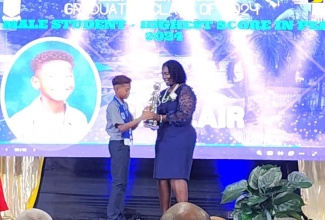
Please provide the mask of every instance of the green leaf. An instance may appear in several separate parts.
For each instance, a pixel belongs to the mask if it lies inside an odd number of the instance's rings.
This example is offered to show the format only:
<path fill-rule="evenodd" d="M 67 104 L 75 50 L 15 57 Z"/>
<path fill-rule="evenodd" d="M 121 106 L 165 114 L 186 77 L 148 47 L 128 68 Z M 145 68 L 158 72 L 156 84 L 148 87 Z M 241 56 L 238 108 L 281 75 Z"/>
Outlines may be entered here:
<path fill-rule="evenodd" d="M 247 200 L 248 198 L 244 195 L 242 195 L 238 197 L 235 203 L 235 209 L 237 208 L 241 209 L 239 208 L 242 208 L 243 204 L 247 204 Z"/>
<path fill-rule="evenodd" d="M 265 196 L 260 197 L 258 196 L 252 196 L 250 197 L 249 197 L 247 201 L 247 205 L 252 206 L 259 204 L 267 200 L 269 198 Z"/>
<path fill-rule="evenodd" d="M 246 215 L 249 215 L 253 213 L 253 211 L 251 207 L 246 204 L 243 204 L 242 207 L 242 213 Z"/>
<path fill-rule="evenodd" d="M 240 181 L 227 186 L 223 192 L 222 195 L 222 199 L 221 204 L 224 204 L 232 201 L 236 199 L 241 195 L 243 194 L 243 192 L 247 190 L 247 182 L 246 180 L 242 180 Z"/>
<path fill-rule="evenodd" d="M 280 218 L 284 218 L 291 217 L 286 213 L 288 212 L 280 212 L 276 213 L 275 217 Z"/>
<path fill-rule="evenodd" d="M 283 192 L 288 191 L 288 187 L 286 186 L 277 186 L 269 188 L 268 188 L 265 193 L 264 195 L 268 195 L 277 194 Z"/>
<path fill-rule="evenodd" d="M 275 168 L 276 166 L 268 164 L 269 165 L 263 165 L 262 164 L 261 169 L 268 170 L 272 168 Z"/>
<path fill-rule="evenodd" d="M 301 220 L 301 217 L 303 217 L 296 212 L 289 212 L 289 215 L 294 218 L 298 220 Z"/>
<path fill-rule="evenodd" d="M 288 180 L 284 179 L 283 179 L 278 182 L 278 183 L 275 187 L 271 187 L 266 190 L 265 195 L 269 195 L 277 193 L 280 193 L 288 190 L 289 186 L 288 185 Z"/>
<path fill-rule="evenodd" d="M 292 199 L 294 200 L 290 200 L 284 203 L 277 206 L 276 207 L 277 210 L 280 211 L 299 211 L 301 208 L 301 202 L 297 199 Z"/>
<path fill-rule="evenodd" d="M 300 217 L 303 217 L 296 212 L 280 212 L 276 214 L 275 217 L 280 218 L 289 218 L 287 217 L 291 218 L 290 217 L 294 218 L 298 220 L 299 220 L 303 219 Z"/>
<path fill-rule="evenodd" d="M 290 184 L 298 188 L 309 188 L 311 187 L 313 183 L 312 182 L 305 174 L 295 171 L 288 175 L 288 180 Z"/>
<path fill-rule="evenodd" d="M 285 192 L 278 194 L 274 199 L 274 205 L 277 211 L 278 212 L 282 212 L 299 211 L 304 204 L 303 200 L 302 199 L 298 194 L 290 192 Z"/>
<path fill-rule="evenodd" d="M 258 189 L 256 190 L 251 187 L 250 188 L 249 184 L 247 188 L 248 194 L 253 195 L 260 195 L 260 194 Z"/>
<path fill-rule="evenodd" d="M 251 220 L 252 219 L 250 215 L 246 215 L 244 214 L 241 216 L 241 220 Z"/>
<path fill-rule="evenodd" d="M 242 211 L 240 209 L 236 209 L 231 213 L 231 217 L 235 220 L 242 220 L 241 215 L 242 215 Z"/>
<path fill-rule="evenodd" d="M 279 184 L 279 183 L 282 178 L 282 173 L 280 167 L 275 167 L 268 170 L 262 175 L 258 177 L 258 187 L 261 188 L 268 188 L 273 187 Z"/>
<path fill-rule="evenodd" d="M 272 220 L 272 217 L 269 211 L 265 210 L 264 212 L 265 214 L 266 220 Z"/>
<path fill-rule="evenodd" d="M 275 205 L 279 205 L 285 202 L 293 199 L 297 199 L 302 201 L 303 204 L 303 201 L 300 195 L 296 194 L 297 193 L 287 192 L 283 192 L 279 194 L 275 197 L 274 198 L 273 202 Z"/>
<path fill-rule="evenodd" d="M 286 186 L 289 181 L 285 179 L 281 179 L 283 180 L 280 180 L 279 185 L 280 186 Z"/>
<path fill-rule="evenodd" d="M 255 220 L 266 220 L 266 217 L 264 213 L 261 213 L 257 215 L 250 219 Z"/>
<path fill-rule="evenodd" d="M 254 168 L 250 174 L 248 181 L 248 184 L 252 189 L 257 190 L 258 190 L 258 177 L 262 175 L 266 172 L 268 171 L 264 169 L 263 170 L 260 166 L 256 166 L 258 167 Z"/>
<path fill-rule="evenodd" d="M 287 180 L 285 179 L 282 179 L 279 184 L 280 185 L 284 186 L 285 187 L 287 192 L 293 192 L 298 188 L 294 186 Z"/>

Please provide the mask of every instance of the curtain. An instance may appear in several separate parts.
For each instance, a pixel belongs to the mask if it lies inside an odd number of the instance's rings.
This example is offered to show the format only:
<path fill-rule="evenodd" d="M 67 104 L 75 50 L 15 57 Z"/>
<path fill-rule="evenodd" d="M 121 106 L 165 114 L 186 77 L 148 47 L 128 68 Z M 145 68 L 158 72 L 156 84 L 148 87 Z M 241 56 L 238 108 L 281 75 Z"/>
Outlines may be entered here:
<path fill-rule="evenodd" d="M 4 193 L 9 209 L 8 211 L 2 213 L 2 217 L 9 220 L 16 218 L 18 214 L 25 210 L 33 207 L 36 200 L 40 183 L 41 177 L 44 158 L 42 157 L 34 157 L 30 156 L 20 157 L 12 157 L 0 157 L 0 170 Z"/>
<path fill-rule="evenodd" d="M 325 161 L 299 161 L 299 170 L 310 178 L 311 178 L 313 182 L 313 186 L 308 189 L 302 190 L 302 196 L 305 202 L 306 206 L 302 207 L 304 212 L 309 218 L 317 220 L 325 220 L 325 207 L 324 203 L 325 193 Z"/>

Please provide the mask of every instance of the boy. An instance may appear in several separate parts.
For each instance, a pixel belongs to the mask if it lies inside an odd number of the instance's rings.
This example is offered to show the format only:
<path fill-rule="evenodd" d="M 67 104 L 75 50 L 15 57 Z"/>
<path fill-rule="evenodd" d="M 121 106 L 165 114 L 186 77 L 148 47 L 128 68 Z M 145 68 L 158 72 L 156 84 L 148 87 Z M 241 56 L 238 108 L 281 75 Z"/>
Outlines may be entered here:
<path fill-rule="evenodd" d="M 86 133 L 88 124 L 86 116 L 79 110 L 68 105 L 66 101 L 74 89 L 75 85 L 73 72 L 74 60 L 71 55 L 63 51 L 50 50 L 40 53 L 32 60 L 31 65 L 34 75 L 31 79 L 32 86 L 40 92 L 40 96 L 35 99 L 31 104 L 11 117 L 8 122 L 18 140 L 27 143 L 75 143 L 81 140 Z"/>
<path fill-rule="evenodd" d="M 142 115 L 135 120 L 129 111 L 127 103 L 123 100 L 127 99 L 130 93 L 131 85 L 131 79 L 123 75 L 115 76 L 112 82 L 115 93 L 115 98 L 107 105 L 106 116 L 107 122 L 106 131 L 110 137 L 109 146 L 109 150 L 111 157 L 112 188 L 109 201 L 107 208 L 107 220 L 120 220 L 124 219 L 124 214 L 123 216 L 125 202 L 124 202 L 128 177 L 130 157 L 130 145 L 132 141 L 132 132 L 138 125 L 141 121 L 153 118 L 153 112 L 147 111 L 143 111 Z"/>

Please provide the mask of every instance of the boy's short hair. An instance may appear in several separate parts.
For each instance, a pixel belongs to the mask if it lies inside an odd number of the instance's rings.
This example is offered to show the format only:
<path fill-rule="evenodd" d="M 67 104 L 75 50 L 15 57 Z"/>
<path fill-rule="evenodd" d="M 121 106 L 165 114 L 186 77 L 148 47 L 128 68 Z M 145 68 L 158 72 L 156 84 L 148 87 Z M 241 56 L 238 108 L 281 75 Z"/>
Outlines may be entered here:
<path fill-rule="evenodd" d="M 74 58 L 68 53 L 64 51 L 58 50 L 50 50 L 40 53 L 33 59 L 31 63 L 31 67 L 34 72 L 34 73 L 41 68 L 44 63 L 55 60 L 60 60 L 65 61 L 70 63 L 73 68 L 74 64 Z"/>
<path fill-rule="evenodd" d="M 129 84 L 133 81 L 130 78 L 124 75 L 117 75 L 119 76 L 115 76 L 112 80 L 112 82 L 113 86 L 117 85 L 128 84 Z"/>

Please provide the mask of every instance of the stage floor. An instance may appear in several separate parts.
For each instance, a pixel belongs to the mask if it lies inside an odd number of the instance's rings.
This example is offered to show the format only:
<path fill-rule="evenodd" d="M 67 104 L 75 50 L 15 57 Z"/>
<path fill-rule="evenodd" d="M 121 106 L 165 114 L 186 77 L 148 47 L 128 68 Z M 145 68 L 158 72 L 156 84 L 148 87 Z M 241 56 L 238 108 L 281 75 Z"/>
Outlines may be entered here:
<path fill-rule="evenodd" d="M 105 219 L 109 193 L 110 189 L 110 160 L 105 158 L 46 158 L 43 171 L 43 176 L 36 207 L 46 211 L 56 220 L 95 220 Z M 189 198 L 191 202 L 205 209 L 210 215 L 215 216 L 227 217 L 233 206 L 232 204 L 226 206 L 220 204 L 222 191 L 226 185 L 247 178 L 250 171 L 257 163 L 250 161 L 220 160 L 194 160 L 193 165 L 191 179 L 189 183 Z M 159 220 L 161 215 L 156 188 L 156 181 L 152 179 L 153 159 L 131 159 L 131 166 L 129 184 L 127 189 L 126 210 L 128 217 L 137 214 L 148 220 Z"/>

